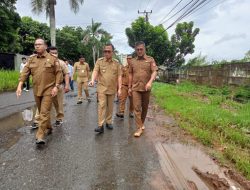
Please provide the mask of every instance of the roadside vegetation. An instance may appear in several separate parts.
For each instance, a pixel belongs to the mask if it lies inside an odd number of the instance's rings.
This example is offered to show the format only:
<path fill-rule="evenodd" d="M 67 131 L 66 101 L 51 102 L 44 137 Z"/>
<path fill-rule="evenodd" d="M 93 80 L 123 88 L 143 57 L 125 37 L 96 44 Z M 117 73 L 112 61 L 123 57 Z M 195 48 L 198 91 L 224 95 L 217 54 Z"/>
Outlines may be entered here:
<path fill-rule="evenodd" d="M 229 161 L 250 180 L 250 100 L 250 87 L 245 86 L 241 87 L 232 87 L 226 86 L 222 88 L 215 88 L 193 84 L 189 82 L 186 82 L 176 85 L 161 83 L 155 83 L 153 90 L 153 93 L 156 98 L 156 102 L 169 114 L 173 115 L 177 121 L 180 127 L 186 130 L 204 144 L 204 145 L 212 147 L 215 151 L 215 155 L 221 162 L 225 161 Z"/>
<path fill-rule="evenodd" d="M 17 87 L 19 76 L 19 72 L 17 71 L 1 70 L 0 71 L 0 92 L 11 90 L 13 90 Z"/>

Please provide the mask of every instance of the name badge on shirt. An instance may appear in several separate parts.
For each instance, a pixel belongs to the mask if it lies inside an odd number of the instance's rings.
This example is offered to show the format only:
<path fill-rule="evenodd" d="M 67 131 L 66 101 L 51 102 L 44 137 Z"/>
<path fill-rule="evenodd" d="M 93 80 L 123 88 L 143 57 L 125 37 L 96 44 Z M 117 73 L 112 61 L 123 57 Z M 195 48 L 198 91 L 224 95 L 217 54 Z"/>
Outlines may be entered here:
<path fill-rule="evenodd" d="M 82 73 L 84 73 L 84 70 L 82 70 Z"/>

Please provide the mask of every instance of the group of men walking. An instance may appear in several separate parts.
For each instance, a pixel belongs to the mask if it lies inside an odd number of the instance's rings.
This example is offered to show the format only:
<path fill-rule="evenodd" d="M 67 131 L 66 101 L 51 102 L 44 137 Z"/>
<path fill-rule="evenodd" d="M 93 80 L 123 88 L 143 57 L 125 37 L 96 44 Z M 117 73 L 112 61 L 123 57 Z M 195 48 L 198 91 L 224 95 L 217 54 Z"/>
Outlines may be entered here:
<path fill-rule="evenodd" d="M 106 44 L 103 50 L 104 57 L 98 59 L 95 65 L 90 82 L 88 83 L 90 76 L 90 69 L 88 63 L 86 63 L 84 57 L 80 57 L 79 62 L 75 63 L 71 72 L 65 63 L 58 59 L 58 50 L 54 47 L 49 48 L 49 54 L 46 50 L 46 42 L 42 39 L 36 39 L 34 46 L 36 53 L 29 58 L 22 71 L 20 76 L 20 80 L 16 91 L 17 97 L 21 96 L 23 83 L 27 80 L 28 76 L 32 74 L 34 96 L 37 107 L 36 119 L 38 129 L 36 135 L 36 144 L 45 144 L 45 137 L 52 132 L 52 128 L 50 118 L 51 105 L 55 105 L 56 115 L 56 126 L 61 125 L 64 117 L 63 104 L 63 94 L 69 92 L 70 81 L 73 81 L 74 74 L 77 74 L 77 85 L 78 89 L 77 104 L 81 104 L 83 100 L 82 87 L 84 91 L 87 99 L 90 103 L 90 98 L 88 90 L 88 86 L 94 86 L 97 81 L 98 113 L 98 125 L 95 129 L 95 133 L 104 133 L 104 125 L 111 130 L 113 129 L 112 121 L 113 109 L 113 104 L 116 94 L 118 95 L 120 104 L 118 113 L 116 115 L 117 117 L 124 118 L 125 105 L 128 97 L 130 101 L 129 114 L 130 117 L 135 117 L 135 121 L 137 129 L 133 136 L 140 137 L 145 128 L 144 123 L 147 113 L 151 87 L 154 80 L 157 74 L 157 67 L 153 58 L 146 55 L 145 45 L 142 41 L 135 44 L 135 55 L 132 59 L 132 55 L 127 57 L 128 65 L 121 66 L 117 60 L 113 58 L 114 48 L 112 44 Z"/>

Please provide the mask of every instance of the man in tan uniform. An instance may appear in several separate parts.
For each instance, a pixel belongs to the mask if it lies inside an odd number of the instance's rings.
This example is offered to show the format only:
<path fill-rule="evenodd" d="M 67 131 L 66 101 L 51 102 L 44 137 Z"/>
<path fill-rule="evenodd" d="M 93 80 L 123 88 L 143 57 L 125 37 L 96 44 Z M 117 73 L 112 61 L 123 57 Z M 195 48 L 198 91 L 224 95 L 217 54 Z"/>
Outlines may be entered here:
<path fill-rule="evenodd" d="M 98 105 L 98 126 L 95 130 L 95 132 L 102 133 L 104 132 L 104 128 L 103 126 L 106 121 L 106 127 L 111 130 L 113 129 L 112 122 L 113 104 L 116 92 L 117 92 L 117 85 L 118 87 L 118 94 L 120 97 L 121 93 L 121 75 L 120 66 L 117 60 L 113 59 L 112 57 L 114 50 L 114 48 L 112 44 L 107 44 L 104 48 L 104 57 L 97 60 L 93 71 L 91 83 L 90 81 L 89 86 L 93 86 L 96 79 L 98 78 L 98 83 L 97 87 L 98 99 L 99 100 Z"/>
<path fill-rule="evenodd" d="M 61 126 L 63 122 L 64 116 L 64 104 L 63 106 L 64 100 L 64 93 L 70 92 L 69 91 L 69 72 L 68 68 L 65 63 L 65 62 L 59 59 L 59 65 L 62 71 L 63 77 L 65 84 L 61 83 L 58 89 L 58 91 L 57 96 L 53 97 L 53 99 L 52 101 L 56 111 L 56 119 L 55 126 Z M 36 129 L 38 126 L 39 117 L 40 115 L 38 110 L 37 108 L 35 116 L 35 120 L 32 126 L 32 129 Z M 49 48 L 49 53 L 55 56 L 56 57 L 58 57 L 58 51 L 56 47 L 53 46 Z"/>
<path fill-rule="evenodd" d="M 146 55 L 145 51 L 145 46 L 144 42 L 137 42 L 135 46 L 137 57 L 133 58 L 131 61 L 131 65 L 129 69 L 129 93 L 131 94 L 132 91 L 134 109 L 135 119 L 137 130 L 134 134 L 135 137 L 140 137 L 143 132 L 145 128 L 144 123 L 147 114 L 150 95 L 151 87 L 154 80 L 157 74 L 158 67 L 157 66 L 153 58 L 149 56 Z"/>
<path fill-rule="evenodd" d="M 51 132 L 50 114 L 52 103 L 52 98 L 56 96 L 58 91 L 59 86 L 61 82 L 62 77 L 62 73 L 59 65 L 57 57 L 51 54 L 46 52 L 46 45 L 44 39 L 37 39 L 34 46 L 37 53 L 30 57 L 21 74 L 19 83 L 16 91 L 17 97 L 21 97 L 22 86 L 29 74 L 33 75 L 32 76 L 33 82 L 33 88 L 34 96 L 40 115 L 39 125 L 38 130 L 36 134 L 36 144 L 44 144 L 45 142 L 44 137 Z"/>
<path fill-rule="evenodd" d="M 64 104 L 63 106 L 64 100 L 64 93 L 70 92 L 69 91 L 69 71 L 67 66 L 65 62 L 64 61 L 59 59 L 59 64 L 61 68 L 64 80 L 65 85 L 65 87 L 63 83 L 60 84 L 58 91 L 57 96 L 53 98 L 53 104 L 55 108 L 56 112 L 56 119 L 55 126 L 59 126 L 62 125 L 64 117 Z M 58 57 L 58 51 L 56 47 L 50 47 L 49 50 L 50 53 L 57 57 Z"/>
<path fill-rule="evenodd" d="M 128 55 L 130 56 L 127 56 L 127 65 L 121 67 L 122 77 L 122 81 L 121 96 L 119 98 L 119 111 L 116 115 L 117 117 L 124 118 L 124 116 L 125 106 L 128 95 L 129 97 L 129 103 L 130 101 L 129 111 L 129 115 L 132 119 L 133 115 L 133 102 L 132 97 L 131 95 L 130 97 L 128 93 L 129 87 L 128 89 L 129 81 L 129 67 L 131 62 L 132 56 Z"/>
<path fill-rule="evenodd" d="M 85 92 L 86 97 L 89 103 L 90 101 L 90 99 L 88 89 L 88 85 L 89 75 L 90 71 L 89 64 L 85 62 L 85 58 L 82 56 L 80 56 L 79 62 L 77 62 L 74 64 L 73 75 L 74 76 L 76 72 L 77 74 L 77 78 L 78 96 L 78 100 L 77 104 L 81 104 L 83 99 L 82 94 L 82 86 Z"/>

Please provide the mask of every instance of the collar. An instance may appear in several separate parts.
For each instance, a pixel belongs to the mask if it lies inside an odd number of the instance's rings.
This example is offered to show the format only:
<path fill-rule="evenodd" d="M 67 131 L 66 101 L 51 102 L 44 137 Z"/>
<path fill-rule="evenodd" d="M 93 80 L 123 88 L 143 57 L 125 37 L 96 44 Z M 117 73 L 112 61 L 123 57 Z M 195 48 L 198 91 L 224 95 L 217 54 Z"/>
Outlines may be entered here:
<path fill-rule="evenodd" d="M 113 59 L 112 57 L 109 61 L 106 57 L 104 57 L 104 61 L 108 62 L 112 62 L 113 60 Z"/>
<path fill-rule="evenodd" d="M 136 59 L 138 60 L 146 60 L 147 59 L 147 55 L 146 54 L 141 58 L 143 59 L 140 59 L 137 55 Z"/>
<path fill-rule="evenodd" d="M 85 63 L 86 62 L 81 63 L 80 61 L 79 63 L 80 65 L 84 65 Z"/>
<path fill-rule="evenodd" d="M 37 58 L 42 58 L 46 57 L 48 53 L 47 52 L 46 50 L 42 55 L 38 55 L 37 53 Z"/>

